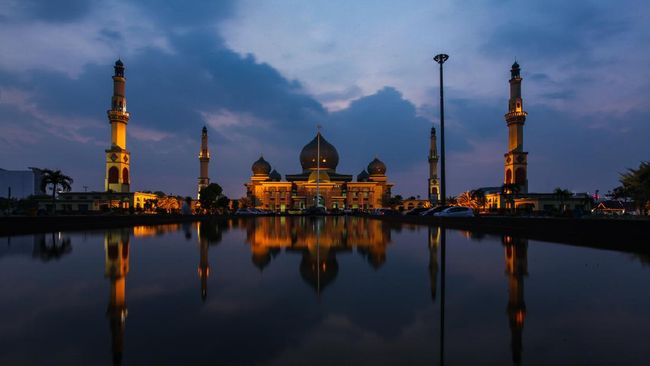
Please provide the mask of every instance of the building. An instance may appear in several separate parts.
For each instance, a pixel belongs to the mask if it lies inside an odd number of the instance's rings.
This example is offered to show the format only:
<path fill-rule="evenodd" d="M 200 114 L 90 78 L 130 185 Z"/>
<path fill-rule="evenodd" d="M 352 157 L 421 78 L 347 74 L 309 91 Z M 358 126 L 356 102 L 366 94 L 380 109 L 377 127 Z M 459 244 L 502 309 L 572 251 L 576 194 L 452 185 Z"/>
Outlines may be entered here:
<path fill-rule="evenodd" d="M 523 101 L 521 89 L 522 83 L 521 70 L 518 63 L 514 62 L 510 70 L 511 76 L 509 81 L 510 87 L 510 96 L 508 104 L 508 111 L 504 116 L 508 130 L 508 138 L 507 151 L 504 155 L 504 179 L 502 187 L 485 187 L 477 189 L 483 192 L 485 199 L 484 210 L 515 209 L 529 211 L 561 211 L 578 210 L 587 211 L 591 209 L 591 200 L 589 195 L 585 193 L 576 194 L 566 197 L 553 193 L 528 193 L 527 165 L 528 153 L 524 151 L 523 144 L 524 135 L 523 130 L 527 115 L 523 108 Z"/>
<path fill-rule="evenodd" d="M 126 109 L 124 66 L 121 60 L 117 59 L 114 66 L 115 73 L 113 76 L 113 94 L 111 104 L 111 109 L 107 111 L 108 117 L 111 127 L 111 145 L 109 149 L 105 150 L 106 155 L 105 164 L 105 190 L 116 192 L 130 192 L 130 154 L 126 149 L 126 129 L 130 116 Z"/>
<path fill-rule="evenodd" d="M 436 132 L 434 127 L 432 126 L 430 136 L 430 148 L 428 160 L 429 164 L 428 194 L 429 200 L 431 204 L 436 205 L 440 200 L 440 182 L 438 178 L 438 162 L 439 158 L 437 152 L 437 142 Z"/>
<path fill-rule="evenodd" d="M 384 207 L 384 201 L 390 197 L 393 184 L 388 182 L 386 174 L 386 165 L 376 158 L 353 180 L 353 175 L 336 173 L 339 160 L 339 156 L 335 147 L 326 140 L 319 132 L 314 139 L 304 146 L 299 157 L 302 169 L 302 173 L 286 175 L 286 181 L 282 181 L 279 173 L 271 168 L 270 164 L 262 157 L 252 164 L 252 170 L 253 174 L 249 182 L 245 184 L 247 197 L 254 207 L 280 212 L 284 212 L 288 210 L 298 210 L 316 206 L 322 206 L 328 209 L 370 209 Z"/>
<path fill-rule="evenodd" d="M 55 202 L 57 212 L 79 213 L 105 211 L 113 208 L 132 209 L 139 211 L 144 210 L 153 211 L 156 205 L 153 203 L 158 201 L 159 197 L 155 194 L 147 192 L 63 192 L 58 194 L 58 198 Z M 39 200 L 39 207 L 49 212 L 52 208 L 52 201 L 48 199 Z"/>
<path fill-rule="evenodd" d="M 208 171 L 209 167 L 210 154 L 208 146 L 208 139 L 207 128 L 204 126 L 202 130 L 201 141 L 201 147 L 199 155 L 200 170 L 200 174 L 198 179 L 197 198 L 200 198 L 200 193 L 201 189 L 205 188 L 210 184 L 210 180 Z"/>
<path fill-rule="evenodd" d="M 505 159 L 504 170 L 504 184 L 515 184 L 519 186 L 519 193 L 528 193 L 527 166 L 527 157 L 528 153 L 523 151 L 523 129 L 527 114 L 523 109 L 523 102 L 521 90 L 522 79 L 520 75 L 520 69 L 519 65 L 516 61 L 512 66 L 511 70 L 509 107 L 508 112 L 504 115 L 508 129 L 508 151 L 504 155 Z"/>
<path fill-rule="evenodd" d="M 23 199 L 33 195 L 43 195 L 47 193 L 41 189 L 42 175 L 42 170 L 37 168 L 29 167 L 29 170 L 10 170 L 0 169 L 0 196 L 7 198 Z"/>

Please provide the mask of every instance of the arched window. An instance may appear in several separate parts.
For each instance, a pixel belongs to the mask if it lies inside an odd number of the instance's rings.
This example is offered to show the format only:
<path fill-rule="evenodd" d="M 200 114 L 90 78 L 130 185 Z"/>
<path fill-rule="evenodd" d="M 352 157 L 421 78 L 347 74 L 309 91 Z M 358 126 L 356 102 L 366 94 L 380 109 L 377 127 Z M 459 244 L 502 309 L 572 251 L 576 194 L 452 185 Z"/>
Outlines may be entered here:
<path fill-rule="evenodd" d="M 526 180 L 526 173 L 524 168 L 517 168 L 515 172 L 515 183 L 517 184 L 524 185 Z"/>
<path fill-rule="evenodd" d="M 123 184 L 129 184 L 129 172 L 127 168 L 123 168 L 122 174 L 122 178 Z"/>
<path fill-rule="evenodd" d="M 512 173 L 510 169 L 507 169 L 506 172 L 506 184 L 511 184 L 512 182 Z"/>
<path fill-rule="evenodd" d="M 119 172 L 118 168 L 113 166 L 114 167 L 109 168 L 108 175 L 108 183 L 118 183 L 119 177 Z"/>

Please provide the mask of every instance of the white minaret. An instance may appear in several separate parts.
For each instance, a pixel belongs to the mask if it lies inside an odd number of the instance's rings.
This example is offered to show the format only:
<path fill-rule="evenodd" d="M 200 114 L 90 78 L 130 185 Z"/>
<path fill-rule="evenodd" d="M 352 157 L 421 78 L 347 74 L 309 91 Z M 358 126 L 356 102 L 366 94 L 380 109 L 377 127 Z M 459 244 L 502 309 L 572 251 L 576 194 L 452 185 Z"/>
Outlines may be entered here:
<path fill-rule="evenodd" d="M 201 143 L 201 148 L 199 156 L 200 168 L 200 175 L 198 179 L 198 183 L 197 198 L 199 198 L 201 189 L 206 187 L 210 184 L 210 180 L 208 170 L 210 157 L 208 145 L 208 141 L 207 128 L 204 126 L 202 130 Z"/>
<path fill-rule="evenodd" d="M 436 137 L 436 131 L 434 127 L 432 127 L 430 137 L 430 150 L 428 159 L 429 165 L 430 171 L 429 169 L 428 190 L 429 200 L 434 206 L 438 203 L 440 199 L 440 183 L 438 177 L 438 159 Z"/>

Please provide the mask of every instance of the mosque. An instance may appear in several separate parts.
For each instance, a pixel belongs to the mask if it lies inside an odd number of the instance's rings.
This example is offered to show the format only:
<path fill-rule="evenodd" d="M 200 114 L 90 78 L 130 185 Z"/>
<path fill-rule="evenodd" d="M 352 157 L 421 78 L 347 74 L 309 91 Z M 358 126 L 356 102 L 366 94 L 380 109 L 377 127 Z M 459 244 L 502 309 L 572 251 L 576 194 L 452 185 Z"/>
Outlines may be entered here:
<path fill-rule="evenodd" d="M 254 207 L 279 212 L 284 212 L 290 210 L 298 210 L 310 207 L 319 206 L 329 209 L 369 209 L 386 207 L 384 203 L 391 195 L 391 189 L 394 184 L 389 182 L 386 173 L 386 165 L 377 158 L 371 161 L 368 166 L 357 175 L 355 182 L 352 175 L 341 174 L 336 171 L 339 161 L 339 155 L 335 147 L 330 143 L 318 132 L 314 138 L 304 146 L 299 156 L 302 172 L 297 174 L 290 174 L 285 176 L 286 180 L 282 181 L 281 176 L 262 156 L 252 164 L 252 175 L 249 182 L 245 183 L 247 197 Z"/>

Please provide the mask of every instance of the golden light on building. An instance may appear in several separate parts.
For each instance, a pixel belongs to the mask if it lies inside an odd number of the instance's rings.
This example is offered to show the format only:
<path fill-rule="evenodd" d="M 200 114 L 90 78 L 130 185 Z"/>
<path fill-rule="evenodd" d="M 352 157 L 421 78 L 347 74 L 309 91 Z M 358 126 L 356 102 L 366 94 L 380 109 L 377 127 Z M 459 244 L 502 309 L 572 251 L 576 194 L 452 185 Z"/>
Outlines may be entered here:
<path fill-rule="evenodd" d="M 391 196 L 392 183 L 388 182 L 386 175 L 386 165 L 376 157 L 357 177 L 356 181 L 352 181 L 354 176 L 335 172 L 339 161 L 339 156 L 335 147 L 326 140 L 319 132 L 314 139 L 304 146 L 300 154 L 302 173 L 285 175 L 286 181 L 282 181 L 282 176 L 261 156 L 251 167 L 253 173 L 249 182 L 245 184 L 248 198 L 255 207 L 280 212 L 291 210 L 298 210 L 316 206 L 318 202 L 328 209 L 368 209 L 384 207 L 384 201 Z"/>

